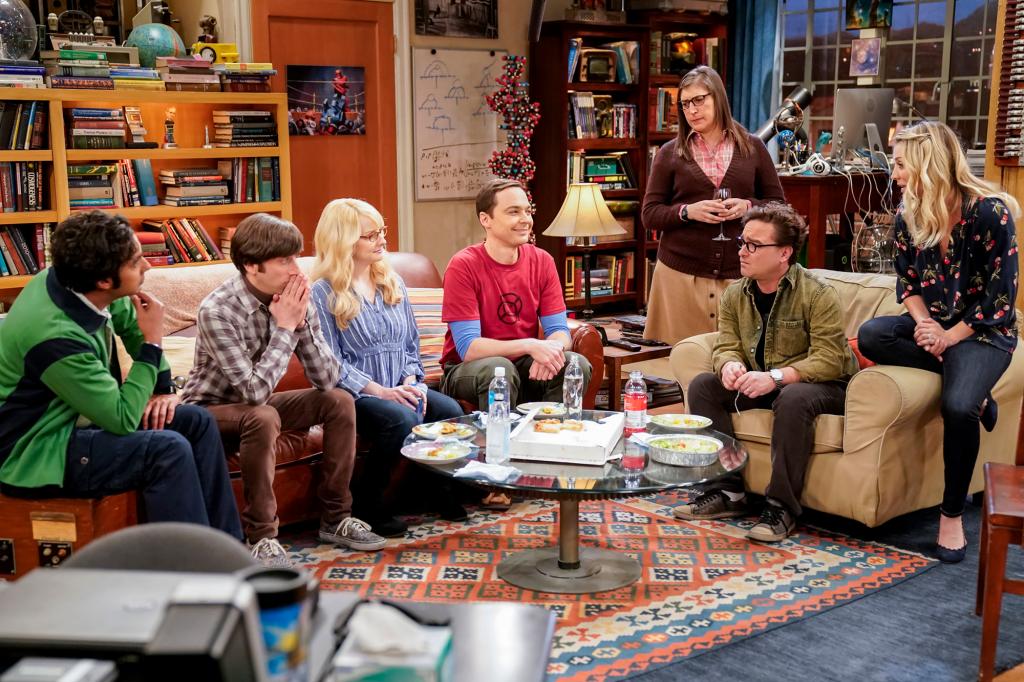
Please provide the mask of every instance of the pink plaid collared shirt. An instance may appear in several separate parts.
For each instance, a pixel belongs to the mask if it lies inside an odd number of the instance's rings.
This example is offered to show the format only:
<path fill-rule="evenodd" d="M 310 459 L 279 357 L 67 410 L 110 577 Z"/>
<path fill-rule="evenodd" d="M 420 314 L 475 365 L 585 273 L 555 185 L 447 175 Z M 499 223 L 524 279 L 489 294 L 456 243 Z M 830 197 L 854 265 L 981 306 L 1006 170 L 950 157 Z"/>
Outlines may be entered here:
<path fill-rule="evenodd" d="M 688 142 L 694 160 L 716 188 L 720 187 L 721 183 L 728 168 L 731 163 L 735 147 L 732 137 L 726 132 L 717 146 L 712 148 L 707 144 L 702 136 L 695 132 L 691 132 Z"/>

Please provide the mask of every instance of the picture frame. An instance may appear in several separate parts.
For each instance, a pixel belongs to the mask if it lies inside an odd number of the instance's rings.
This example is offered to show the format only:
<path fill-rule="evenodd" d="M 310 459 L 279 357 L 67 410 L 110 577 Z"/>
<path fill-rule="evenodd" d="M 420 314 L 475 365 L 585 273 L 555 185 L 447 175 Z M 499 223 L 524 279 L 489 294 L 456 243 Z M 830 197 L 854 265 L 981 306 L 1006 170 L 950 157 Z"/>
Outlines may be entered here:
<path fill-rule="evenodd" d="M 853 77 L 867 77 L 879 75 L 881 43 L 881 38 L 860 38 L 852 40 L 849 75 Z"/>
<path fill-rule="evenodd" d="M 889 28 L 892 24 L 893 0 L 846 0 L 846 29 L 853 30 L 875 28 Z"/>

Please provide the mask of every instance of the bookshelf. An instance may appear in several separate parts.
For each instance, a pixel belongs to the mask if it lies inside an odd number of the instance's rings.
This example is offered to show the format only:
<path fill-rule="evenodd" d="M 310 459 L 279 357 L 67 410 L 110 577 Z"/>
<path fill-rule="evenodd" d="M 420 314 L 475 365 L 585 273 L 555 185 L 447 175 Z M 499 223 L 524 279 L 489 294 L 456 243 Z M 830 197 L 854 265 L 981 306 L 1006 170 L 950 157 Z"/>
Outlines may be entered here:
<path fill-rule="evenodd" d="M 611 272 L 611 292 L 593 295 L 592 304 L 598 311 L 637 310 L 645 306 L 647 285 L 659 245 L 642 226 L 641 207 L 646 187 L 650 151 L 675 138 L 675 131 L 653 131 L 658 87 L 675 91 L 681 74 L 652 72 L 652 35 L 680 32 L 693 33 L 696 38 L 717 38 L 722 62 L 724 67 L 726 16 L 685 12 L 630 12 L 630 24 L 603 24 L 563 21 L 544 22 L 539 42 L 532 44 L 529 58 L 531 97 L 540 102 L 542 114 L 530 148 L 537 167 L 533 187 L 536 206 L 535 227 L 538 244 L 554 256 L 570 309 L 583 307 L 582 281 L 574 276 L 571 259 L 581 257 L 584 248 L 567 244 L 565 239 L 545 237 L 541 234 L 553 220 L 565 198 L 572 153 L 588 156 L 615 155 L 628 159 L 633 181 L 630 188 L 601 190 L 620 222 L 632 226 L 632 232 L 592 246 L 594 261 L 604 255 L 611 266 L 629 270 L 619 279 Z M 572 39 L 584 48 L 598 48 L 621 41 L 635 41 L 638 46 L 637 68 L 632 82 L 579 82 L 580 66 L 575 71 L 571 82 L 568 77 Z M 636 113 L 635 137 L 580 137 L 575 127 L 577 112 L 573 104 L 581 92 L 610 97 L 613 104 L 633 105 Z"/>
<path fill-rule="evenodd" d="M 151 162 L 159 199 L 163 198 L 164 190 L 159 181 L 159 171 L 214 164 L 218 161 L 264 157 L 277 159 L 279 174 L 279 200 L 197 206 L 139 206 L 105 209 L 122 215 L 138 228 L 142 220 L 163 220 L 171 218 L 199 218 L 212 238 L 219 242 L 219 227 L 234 225 L 245 216 L 257 212 L 269 212 L 291 220 L 291 178 L 287 123 L 288 115 L 286 94 L 280 93 L 194 92 L 1 88 L 0 101 L 44 101 L 48 103 L 47 135 L 49 148 L 42 150 L 0 150 L 0 162 L 43 162 L 45 211 L 0 212 L 0 225 L 29 225 L 39 223 L 58 223 L 71 215 L 67 170 L 69 164 L 114 163 L 119 160 L 147 159 Z M 147 141 L 163 143 L 165 110 L 171 106 L 176 107 L 175 138 L 178 148 L 120 149 L 68 149 L 64 111 L 71 108 L 114 108 L 133 104 L 141 110 Z M 204 148 L 206 126 L 213 138 L 212 112 L 216 109 L 264 110 L 273 113 L 279 145 L 272 147 L 238 147 Z M 23 275 L 0 276 L 0 300 L 11 301 L 32 277 Z M 160 267 L 198 267 L 212 262 L 182 263 Z"/>

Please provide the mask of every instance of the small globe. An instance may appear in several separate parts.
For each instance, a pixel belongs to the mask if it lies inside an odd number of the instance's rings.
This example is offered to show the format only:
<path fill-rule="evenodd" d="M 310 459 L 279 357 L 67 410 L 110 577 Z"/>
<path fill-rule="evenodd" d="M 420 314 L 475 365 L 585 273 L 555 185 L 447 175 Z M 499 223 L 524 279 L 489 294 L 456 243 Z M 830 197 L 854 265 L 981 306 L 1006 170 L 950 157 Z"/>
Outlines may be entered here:
<path fill-rule="evenodd" d="M 167 25 L 159 23 L 151 23 L 138 26 L 131 33 L 124 45 L 138 48 L 140 65 L 154 69 L 157 57 L 164 56 L 183 57 L 187 53 L 183 42 L 179 35 Z"/>
<path fill-rule="evenodd" d="M 36 24 L 30 10 L 21 0 L 0 0 L 0 59 L 19 60 L 29 59 L 34 54 L 37 42 Z"/>

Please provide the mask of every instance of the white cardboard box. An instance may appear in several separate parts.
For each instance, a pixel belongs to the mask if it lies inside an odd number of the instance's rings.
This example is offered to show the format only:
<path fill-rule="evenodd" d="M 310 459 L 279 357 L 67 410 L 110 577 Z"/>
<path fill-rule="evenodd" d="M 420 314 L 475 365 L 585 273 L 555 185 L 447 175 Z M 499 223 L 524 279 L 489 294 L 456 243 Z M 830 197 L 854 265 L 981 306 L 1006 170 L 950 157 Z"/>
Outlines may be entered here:
<path fill-rule="evenodd" d="M 562 431 L 558 433 L 541 433 L 534 431 L 532 422 L 528 424 L 510 441 L 510 452 L 513 459 L 593 465 L 603 465 L 609 458 L 616 444 L 622 436 L 625 414 L 617 413 L 604 418 L 602 423 L 586 420 L 583 431 Z"/>

